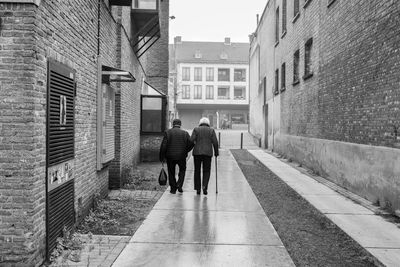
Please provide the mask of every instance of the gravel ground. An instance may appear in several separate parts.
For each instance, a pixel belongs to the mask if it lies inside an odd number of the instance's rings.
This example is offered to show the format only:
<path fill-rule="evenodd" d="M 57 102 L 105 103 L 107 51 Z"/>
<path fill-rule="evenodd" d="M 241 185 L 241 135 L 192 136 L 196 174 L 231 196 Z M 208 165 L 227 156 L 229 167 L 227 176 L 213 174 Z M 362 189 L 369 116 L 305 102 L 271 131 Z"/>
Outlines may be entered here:
<path fill-rule="evenodd" d="M 283 243 L 288 251 L 296 266 L 379 266 L 377 260 L 363 248 L 310 204 L 253 156 L 245 150 L 230 150 L 233 154 L 270 221 L 274 226 Z"/>

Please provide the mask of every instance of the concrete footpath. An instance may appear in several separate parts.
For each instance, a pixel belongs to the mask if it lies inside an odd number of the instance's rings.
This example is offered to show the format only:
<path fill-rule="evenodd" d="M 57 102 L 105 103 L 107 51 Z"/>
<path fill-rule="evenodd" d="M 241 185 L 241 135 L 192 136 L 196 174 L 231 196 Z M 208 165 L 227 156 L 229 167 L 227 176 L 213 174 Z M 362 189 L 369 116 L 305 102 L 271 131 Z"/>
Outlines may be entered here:
<path fill-rule="evenodd" d="M 400 266 L 400 228 L 393 223 L 387 221 L 381 216 L 377 215 L 371 210 L 347 198 L 326 185 L 327 183 L 322 181 L 318 181 L 303 173 L 278 159 L 274 156 L 262 150 L 248 150 L 253 155 L 310 203 L 323 213 L 327 217 L 375 257 L 382 263 L 387 266 Z"/>
<path fill-rule="evenodd" d="M 218 160 L 218 194 L 215 193 L 215 165 L 213 161 L 208 195 L 197 195 L 193 188 L 193 161 L 189 159 L 183 193 L 171 194 L 167 190 L 156 204 L 153 209 L 119 256 L 113 265 L 117 267 L 130 266 L 295 266 L 275 230 L 264 212 L 236 162 L 228 150 L 221 150 L 221 154 Z"/>

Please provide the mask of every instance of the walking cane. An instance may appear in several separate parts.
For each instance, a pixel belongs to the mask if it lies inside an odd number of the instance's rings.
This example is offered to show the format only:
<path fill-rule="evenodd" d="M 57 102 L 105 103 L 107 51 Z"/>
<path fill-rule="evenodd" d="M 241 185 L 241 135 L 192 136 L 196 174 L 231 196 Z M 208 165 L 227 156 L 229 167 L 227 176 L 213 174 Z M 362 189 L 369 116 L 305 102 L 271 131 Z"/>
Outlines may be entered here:
<path fill-rule="evenodd" d="M 218 177 L 217 172 L 217 157 L 215 157 L 215 167 L 216 181 L 216 194 L 218 194 L 218 190 L 217 177 Z"/>

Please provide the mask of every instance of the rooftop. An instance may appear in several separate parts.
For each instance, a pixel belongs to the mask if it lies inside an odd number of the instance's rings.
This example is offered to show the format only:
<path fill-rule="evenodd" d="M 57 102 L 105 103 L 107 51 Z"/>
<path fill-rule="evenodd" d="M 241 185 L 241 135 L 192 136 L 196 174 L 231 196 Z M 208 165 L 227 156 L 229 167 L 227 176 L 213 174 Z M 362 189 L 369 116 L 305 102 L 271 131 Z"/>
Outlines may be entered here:
<path fill-rule="evenodd" d="M 225 38 L 225 42 L 212 42 L 190 41 L 181 41 L 181 37 L 175 37 L 175 43 L 172 45 L 170 45 L 170 49 L 175 48 L 176 63 L 180 63 L 184 62 L 189 63 L 215 63 L 219 64 L 234 63 L 245 63 L 245 64 L 249 62 L 249 53 L 250 43 L 234 43 L 230 42 L 230 38 Z"/>

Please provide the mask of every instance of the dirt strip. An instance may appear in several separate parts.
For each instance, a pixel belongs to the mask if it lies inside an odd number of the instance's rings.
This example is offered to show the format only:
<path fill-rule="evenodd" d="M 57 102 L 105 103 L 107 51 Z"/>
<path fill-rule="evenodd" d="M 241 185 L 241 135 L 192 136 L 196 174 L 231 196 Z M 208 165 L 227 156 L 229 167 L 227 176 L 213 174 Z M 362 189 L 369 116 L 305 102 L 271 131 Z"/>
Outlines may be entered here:
<path fill-rule="evenodd" d="M 380 266 L 378 261 L 368 252 L 304 199 L 246 150 L 231 150 L 241 169 L 263 208 L 297 267 L 298 266 Z"/>

